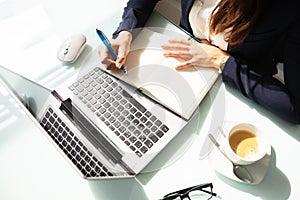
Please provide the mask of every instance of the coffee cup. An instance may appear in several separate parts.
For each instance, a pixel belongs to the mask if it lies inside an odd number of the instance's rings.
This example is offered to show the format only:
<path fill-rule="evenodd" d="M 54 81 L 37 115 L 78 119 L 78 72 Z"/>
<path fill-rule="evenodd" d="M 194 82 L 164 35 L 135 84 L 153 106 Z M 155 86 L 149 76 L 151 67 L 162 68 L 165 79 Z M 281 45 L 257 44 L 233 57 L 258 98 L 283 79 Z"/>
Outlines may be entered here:
<path fill-rule="evenodd" d="M 243 165 L 248 165 L 258 161 L 264 157 L 267 152 L 268 146 L 263 134 L 260 129 L 253 125 L 248 123 L 241 123 L 232 127 L 226 137 L 226 153 L 230 160 L 236 164 Z"/>

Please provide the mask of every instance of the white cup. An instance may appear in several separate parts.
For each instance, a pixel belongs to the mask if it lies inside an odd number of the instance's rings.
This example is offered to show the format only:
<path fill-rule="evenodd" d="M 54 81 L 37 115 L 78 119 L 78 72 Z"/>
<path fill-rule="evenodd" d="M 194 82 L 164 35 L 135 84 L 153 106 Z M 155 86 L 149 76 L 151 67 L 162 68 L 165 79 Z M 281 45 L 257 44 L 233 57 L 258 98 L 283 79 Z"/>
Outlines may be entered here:
<path fill-rule="evenodd" d="M 226 153 L 230 160 L 236 164 L 243 165 L 248 165 L 260 160 L 264 157 L 268 149 L 268 145 L 260 129 L 255 126 L 248 123 L 240 123 L 231 128 L 229 132 L 226 137 Z"/>

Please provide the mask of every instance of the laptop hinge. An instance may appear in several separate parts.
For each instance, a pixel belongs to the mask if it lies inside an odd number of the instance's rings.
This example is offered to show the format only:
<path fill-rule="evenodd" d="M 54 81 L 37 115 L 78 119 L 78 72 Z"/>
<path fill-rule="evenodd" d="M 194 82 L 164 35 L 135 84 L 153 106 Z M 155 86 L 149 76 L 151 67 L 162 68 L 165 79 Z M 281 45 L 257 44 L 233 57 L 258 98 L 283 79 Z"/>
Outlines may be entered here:
<path fill-rule="evenodd" d="M 50 93 L 60 102 L 63 102 L 63 98 L 54 90 Z"/>

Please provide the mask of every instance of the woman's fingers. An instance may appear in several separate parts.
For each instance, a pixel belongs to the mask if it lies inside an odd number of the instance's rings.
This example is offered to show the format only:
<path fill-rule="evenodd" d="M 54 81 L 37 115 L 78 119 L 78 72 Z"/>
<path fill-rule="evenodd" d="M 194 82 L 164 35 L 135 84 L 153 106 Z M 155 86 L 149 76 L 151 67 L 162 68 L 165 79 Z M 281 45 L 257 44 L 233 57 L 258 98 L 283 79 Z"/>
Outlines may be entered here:
<path fill-rule="evenodd" d="M 169 43 L 161 46 L 164 50 L 168 50 L 185 51 L 189 51 L 190 49 L 191 43 L 189 41 L 183 40 L 169 40 Z"/>
<path fill-rule="evenodd" d="M 117 59 L 114 61 L 111 54 L 110 53 L 107 48 L 103 45 L 100 46 L 98 50 L 98 53 L 100 58 L 100 62 L 105 65 L 105 67 L 109 68 L 113 68 L 118 69 L 126 62 L 126 58 L 128 54 L 130 49 L 130 45 L 132 38 L 131 32 L 123 31 L 121 32 L 120 32 L 117 38 L 111 40 L 111 46 L 116 53 L 117 55 Z"/>
<path fill-rule="evenodd" d="M 192 62 L 188 61 L 184 61 L 186 62 L 183 62 L 175 66 L 176 71 L 177 70 L 181 70 L 192 66 L 193 65 Z"/>
<path fill-rule="evenodd" d="M 188 52 L 171 51 L 170 51 L 169 52 L 165 52 L 163 55 L 166 57 L 171 57 L 178 58 L 186 60 L 189 60 L 193 58 L 193 56 Z"/>
<path fill-rule="evenodd" d="M 174 69 L 179 70 L 192 66 L 192 62 L 191 61 L 193 57 L 193 56 L 191 53 L 191 42 L 187 40 L 181 40 L 176 39 L 172 40 L 169 40 L 169 43 L 165 45 L 162 46 L 162 48 L 167 52 L 164 52 L 164 56 L 167 57 L 172 57 L 176 59 L 178 59 L 182 61 L 182 62 L 174 67 L 176 68 Z"/>
<path fill-rule="evenodd" d="M 191 41 L 184 39 L 171 39 L 170 38 L 169 43 L 174 44 L 180 44 L 184 45 L 189 46 L 191 45 Z"/>
<path fill-rule="evenodd" d="M 112 64 L 112 61 L 110 57 L 111 57 L 109 52 L 106 48 L 100 47 L 98 50 L 98 54 L 100 58 L 100 62 L 105 65 L 106 68 Z"/>

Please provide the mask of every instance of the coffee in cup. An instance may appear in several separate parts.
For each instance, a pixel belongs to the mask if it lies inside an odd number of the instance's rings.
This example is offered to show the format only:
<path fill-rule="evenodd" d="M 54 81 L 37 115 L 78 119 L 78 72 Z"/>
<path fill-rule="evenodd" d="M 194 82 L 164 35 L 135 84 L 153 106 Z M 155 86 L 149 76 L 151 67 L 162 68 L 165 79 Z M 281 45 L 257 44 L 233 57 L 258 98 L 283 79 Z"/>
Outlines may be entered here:
<path fill-rule="evenodd" d="M 248 130 L 239 129 L 241 130 L 232 131 L 234 132 L 230 133 L 229 140 L 230 145 L 235 154 L 236 154 L 240 157 L 247 159 L 252 159 L 256 157 L 258 152 L 258 143 L 256 135 Z"/>
<path fill-rule="evenodd" d="M 267 151 L 267 145 L 262 133 L 258 128 L 250 124 L 246 123 L 241 123 L 234 126 L 230 131 L 227 137 L 227 152 L 228 156 L 234 163 L 244 165 L 250 164 L 255 162 L 263 158 Z"/>

